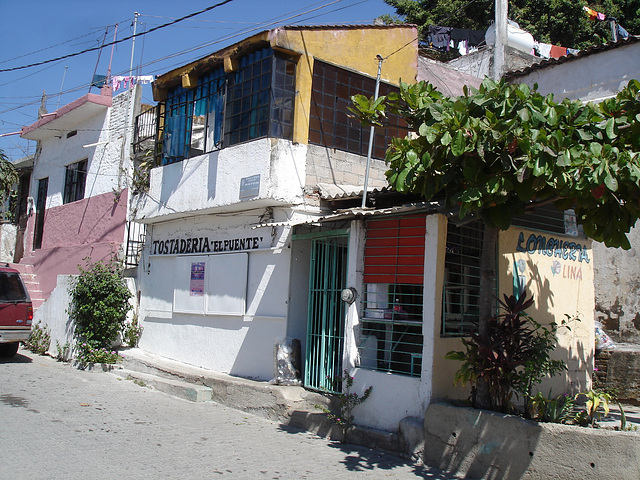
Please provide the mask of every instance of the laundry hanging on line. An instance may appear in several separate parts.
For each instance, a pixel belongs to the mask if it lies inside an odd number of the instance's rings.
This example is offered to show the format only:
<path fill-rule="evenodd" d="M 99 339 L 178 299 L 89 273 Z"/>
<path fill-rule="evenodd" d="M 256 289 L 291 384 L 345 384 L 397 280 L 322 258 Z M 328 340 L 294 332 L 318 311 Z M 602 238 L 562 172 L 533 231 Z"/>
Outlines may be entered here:
<path fill-rule="evenodd" d="M 151 83 L 154 79 L 154 75 L 144 75 L 140 76 L 114 76 L 111 78 L 112 86 L 114 92 L 122 88 L 126 89 L 131 88 L 135 85 L 140 84 L 147 84 Z"/>
<path fill-rule="evenodd" d="M 484 43 L 485 37 L 485 31 L 455 28 L 445 26 L 431 25 L 428 27 L 426 40 L 429 47 L 445 51 L 449 51 L 452 48 L 458 49 L 462 53 L 480 45 Z"/>

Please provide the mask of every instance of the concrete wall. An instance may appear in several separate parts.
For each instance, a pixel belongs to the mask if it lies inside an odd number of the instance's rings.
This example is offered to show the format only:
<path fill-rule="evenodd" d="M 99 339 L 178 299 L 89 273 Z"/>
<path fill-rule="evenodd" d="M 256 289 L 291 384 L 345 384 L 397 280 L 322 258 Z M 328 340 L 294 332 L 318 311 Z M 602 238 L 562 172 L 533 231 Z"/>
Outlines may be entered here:
<path fill-rule="evenodd" d="M 595 316 L 604 326 L 606 331 L 614 341 L 640 344 L 640 290 L 640 229 L 636 226 L 628 235 L 631 245 L 631 250 L 625 251 L 620 249 L 608 248 L 602 243 L 594 242 L 593 246 L 594 254 L 594 272 L 596 284 L 595 296 L 596 294 Z"/>
<path fill-rule="evenodd" d="M 136 207 L 136 218 L 145 222 L 164 220 L 189 215 L 208 213 L 231 206 L 236 210 L 243 210 L 265 206 L 273 206 L 284 203 L 303 203 L 302 190 L 304 183 L 306 146 L 293 144 L 289 141 L 265 138 L 244 143 L 168 165 L 152 169 L 148 195 L 141 196 Z M 256 195 L 242 196 L 241 185 L 243 178 L 258 176 L 260 181 Z"/>
<path fill-rule="evenodd" d="M 142 349 L 174 360 L 224 373 L 261 380 L 273 379 L 273 344 L 287 336 L 287 314 L 289 290 L 290 251 L 288 247 L 289 227 L 251 229 L 251 225 L 258 224 L 262 210 L 251 216 L 248 212 L 235 216 L 209 215 L 186 218 L 182 220 L 153 224 L 148 235 L 148 242 L 139 270 L 139 287 L 142 294 L 140 302 L 140 320 L 144 329 L 140 342 Z M 210 253 L 194 255 L 154 255 L 151 249 L 154 241 L 207 236 L 213 238 L 257 236 L 265 237 L 259 249 L 248 251 L 247 272 L 227 271 L 211 272 L 217 279 L 232 278 L 246 273 L 246 302 L 243 315 L 190 313 L 179 312 L 174 301 L 174 293 L 179 282 L 186 281 L 176 269 L 181 259 L 203 259 L 226 255 L 222 253 Z"/>
<path fill-rule="evenodd" d="M 0 262 L 3 263 L 13 262 L 16 244 L 17 226 L 8 223 L 4 223 L 0 225 Z"/>
<path fill-rule="evenodd" d="M 427 410 L 424 423 L 425 433 L 424 463 L 466 478 L 489 478 L 498 480 L 543 479 L 555 480 L 596 478 L 601 479 L 640 479 L 640 443 L 638 433 L 585 428 L 558 424 L 536 423 L 517 417 L 479 410 L 434 403 Z"/>
<path fill-rule="evenodd" d="M 331 148 L 309 144 L 307 152 L 306 174 L 305 185 L 314 186 L 320 183 L 325 183 L 341 185 L 352 185 L 364 187 L 364 181 L 366 170 L 366 157 Z M 389 186 L 384 173 L 389 169 L 383 159 L 372 159 L 370 165 L 368 187 L 372 188 Z"/>

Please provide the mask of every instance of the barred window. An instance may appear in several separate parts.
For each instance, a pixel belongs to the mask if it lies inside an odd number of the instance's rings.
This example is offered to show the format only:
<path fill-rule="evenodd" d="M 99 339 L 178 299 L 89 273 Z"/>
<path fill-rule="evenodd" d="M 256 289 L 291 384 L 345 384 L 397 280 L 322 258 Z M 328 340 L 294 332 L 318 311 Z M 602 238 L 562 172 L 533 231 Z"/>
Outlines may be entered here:
<path fill-rule="evenodd" d="M 410 216 L 369 220 L 367 227 L 364 276 L 365 288 L 361 337 L 359 343 L 361 367 L 418 377 L 421 373 L 423 345 L 422 325 L 425 234 L 425 216 Z"/>
<path fill-rule="evenodd" d="M 66 167 L 64 193 L 63 203 L 68 203 L 80 200 L 84 198 L 85 186 L 87 171 L 87 159 L 71 164 Z"/>
<path fill-rule="evenodd" d="M 480 221 L 475 221 L 458 227 L 450 221 L 448 225 L 447 233 L 443 295 L 442 324 L 441 333 L 444 336 L 459 336 L 466 335 L 477 330 L 477 324 L 479 316 L 478 306 L 480 279 L 480 263 L 482 251 L 484 224 Z"/>
<path fill-rule="evenodd" d="M 162 164 L 168 164 L 242 142 L 268 136 L 292 139 L 295 90 L 295 60 L 275 53 L 271 48 L 265 48 L 240 57 L 238 70 L 227 75 L 221 66 L 198 78 L 197 88 L 188 89 L 178 86 L 170 90 L 162 113 L 164 126 L 160 132 L 163 155 Z"/>

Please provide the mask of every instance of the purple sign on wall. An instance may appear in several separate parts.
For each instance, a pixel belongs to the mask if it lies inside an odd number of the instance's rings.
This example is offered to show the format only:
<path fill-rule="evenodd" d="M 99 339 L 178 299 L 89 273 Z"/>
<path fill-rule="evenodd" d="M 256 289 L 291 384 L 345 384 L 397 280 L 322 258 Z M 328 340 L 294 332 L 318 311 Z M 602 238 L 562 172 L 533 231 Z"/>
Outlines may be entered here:
<path fill-rule="evenodd" d="M 204 294 L 205 265 L 205 262 L 192 262 L 191 265 L 190 292 L 190 296 L 203 296 Z"/>

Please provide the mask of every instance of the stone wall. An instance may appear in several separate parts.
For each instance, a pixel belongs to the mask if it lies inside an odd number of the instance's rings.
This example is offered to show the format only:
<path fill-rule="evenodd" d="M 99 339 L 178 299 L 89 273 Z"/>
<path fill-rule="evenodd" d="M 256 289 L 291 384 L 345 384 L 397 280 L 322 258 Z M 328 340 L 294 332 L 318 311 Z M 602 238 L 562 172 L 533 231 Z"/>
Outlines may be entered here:
<path fill-rule="evenodd" d="M 586 428 L 557 424 L 538 423 L 507 415 L 469 408 L 454 407 L 446 404 L 432 403 L 427 410 L 424 423 L 425 435 L 424 463 L 467 478 L 516 479 L 555 479 L 559 480 L 595 478 L 602 479 L 640 479 L 640 437 L 639 433 Z"/>

